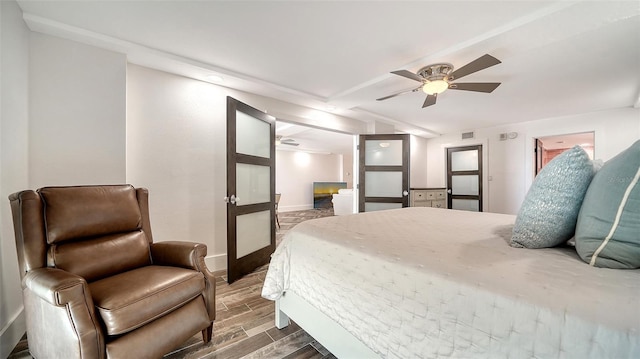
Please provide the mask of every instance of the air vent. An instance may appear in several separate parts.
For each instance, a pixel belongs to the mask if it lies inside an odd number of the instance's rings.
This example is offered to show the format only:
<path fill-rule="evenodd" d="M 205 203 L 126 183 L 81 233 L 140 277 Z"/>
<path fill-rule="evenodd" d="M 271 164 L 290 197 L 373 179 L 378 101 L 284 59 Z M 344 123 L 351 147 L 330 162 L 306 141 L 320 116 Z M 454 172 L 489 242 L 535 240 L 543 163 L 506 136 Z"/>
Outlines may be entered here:
<path fill-rule="evenodd" d="M 474 132 L 465 132 L 464 134 L 463 132 L 461 138 L 464 139 L 473 139 L 474 137 Z"/>

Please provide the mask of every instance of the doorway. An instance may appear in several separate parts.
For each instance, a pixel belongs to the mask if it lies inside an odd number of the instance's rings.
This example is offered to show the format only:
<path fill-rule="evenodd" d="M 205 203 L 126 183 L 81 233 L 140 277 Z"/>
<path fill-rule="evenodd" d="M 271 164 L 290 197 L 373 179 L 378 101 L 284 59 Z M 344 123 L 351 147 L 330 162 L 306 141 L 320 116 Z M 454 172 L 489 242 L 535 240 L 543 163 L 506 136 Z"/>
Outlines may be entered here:
<path fill-rule="evenodd" d="M 346 184 L 346 189 L 353 189 L 354 177 L 354 135 L 347 133 L 325 128 L 314 127 L 304 124 L 278 119 L 276 123 L 276 192 L 282 194 L 281 200 L 278 206 L 280 213 L 306 210 L 316 208 L 316 203 L 314 195 L 314 183 L 322 183 L 326 182 Z M 324 202 L 323 208 L 332 205 L 330 194 L 328 200 Z M 351 210 L 355 208 L 352 203 Z"/>
<path fill-rule="evenodd" d="M 534 178 L 541 170 L 547 164 L 554 158 L 565 151 L 577 145 L 581 146 L 592 161 L 594 159 L 595 147 L 595 136 L 594 132 L 583 132 L 585 133 L 566 134 L 541 137 L 534 139 Z"/>
<path fill-rule="evenodd" d="M 366 212 L 397 208 L 408 207 L 409 181 L 410 137 L 405 134 L 381 134 L 377 135 L 360 135 L 359 150 L 359 212 Z"/>
<path fill-rule="evenodd" d="M 447 190 L 448 194 L 447 199 L 448 204 L 446 208 L 480 212 L 483 212 L 483 202 L 482 145 L 475 145 L 471 146 L 453 147 L 447 149 Z"/>

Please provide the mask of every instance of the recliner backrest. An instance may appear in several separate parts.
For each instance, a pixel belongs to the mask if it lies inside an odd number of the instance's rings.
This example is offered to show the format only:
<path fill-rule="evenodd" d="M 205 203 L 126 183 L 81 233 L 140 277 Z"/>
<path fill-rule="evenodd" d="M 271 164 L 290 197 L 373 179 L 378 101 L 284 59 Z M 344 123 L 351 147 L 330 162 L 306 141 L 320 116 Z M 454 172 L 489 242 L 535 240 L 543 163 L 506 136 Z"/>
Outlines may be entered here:
<path fill-rule="evenodd" d="M 22 246 L 25 253 L 25 263 L 21 263 L 21 267 L 25 272 L 38 266 L 56 267 L 83 277 L 89 282 L 132 269 L 151 264 L 150 251 L 151 233 L 145 233 L 148 221 L 146 190 L 142 192 L 129 185 L 101 186 L 44 187 L 37 191 L 39 203 L 35 203 L 36 197 L 26 192 L 21 193 L 23 198 L 32 198 L 31 202 L 23 201 L 22 220 L 33 224 L 33 233 L 24 233 Z M 42 255 L 47 256 L 40 261 L 37 257 Z"/>
<path fill-rule="evenodd" d="M 142 230 L 142 218 L 136 195 L 136 189 L 128 185 L 118 186 L 47 187 L 37 190 L 43 200 L 47 242 L 49 246 L 47 254 L 47 266 L 54 267 L 82 276 L 89 282 L 139 267 L 151 264 L 149 242 Z"/>

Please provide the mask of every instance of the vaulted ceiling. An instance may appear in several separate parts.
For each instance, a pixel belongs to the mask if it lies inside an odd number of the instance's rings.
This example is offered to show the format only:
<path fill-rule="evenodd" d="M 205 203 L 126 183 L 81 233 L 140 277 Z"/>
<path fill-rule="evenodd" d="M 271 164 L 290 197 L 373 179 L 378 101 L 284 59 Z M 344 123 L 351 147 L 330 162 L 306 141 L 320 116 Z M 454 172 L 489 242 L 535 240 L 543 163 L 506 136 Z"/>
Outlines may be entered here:
<path fill-rule="evenodd" d="M 366 121 L 379 121 L 392 124 L 399 130 L 427 137 L 484 127 L 638 105 L 640 93 L 640 2 L 636 1 L 424 1 L 420 2 L 376 1 L 368 2 L 242 1 L 34 1 L 18 0 L 30 29 L 127 53 L 130 62 L 208 81 L 213 74 L 223 77 L 221 85 Z M 491 54 L 503 63 L 464 77 L 464 82 L 502 82 L 492 94 L 449 90 L 439 95 L 435 105 L 422 109 L 425 94 L 419 91 L 380 101 L 375 99 L 394 93 L 415 88 L 419 83 L 389 72 L 404 69 L 414 72 L 428 64 L 446 62 L 458 68 L 485 54 Z"/>

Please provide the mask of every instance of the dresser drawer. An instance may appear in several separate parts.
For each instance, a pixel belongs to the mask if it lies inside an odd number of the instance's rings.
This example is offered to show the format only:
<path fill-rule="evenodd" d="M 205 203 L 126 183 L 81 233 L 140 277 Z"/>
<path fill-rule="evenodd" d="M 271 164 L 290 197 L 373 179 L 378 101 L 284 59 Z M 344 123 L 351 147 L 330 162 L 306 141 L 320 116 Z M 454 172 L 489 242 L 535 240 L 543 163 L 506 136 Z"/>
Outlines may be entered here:
<path fill-rule="evenodd" d="M 426 195 L 425 191 L 413 190 L 415 191 L 412 191 L 414 201 L 421 201 L 426 200 Z"/>
<path fill-rule="evenodd" d="M 431 207 L 446 208 L 446 189 L 435 189 L 425 188 L 423 189 L 411 189 L 410 196 L 410 206 L 415 207 Z"/>
<path fill-rule="evenodd" d="M 411 205 L 411 207 L 431 207 L 433 201 L 414 201 Z"/>
<path fill-rule="evenodd" d="M 436 198 L 436 193 L 433 191 L 425 191 L 425 193 L 426 199 L 431 200 L 432 200 Z"/>

